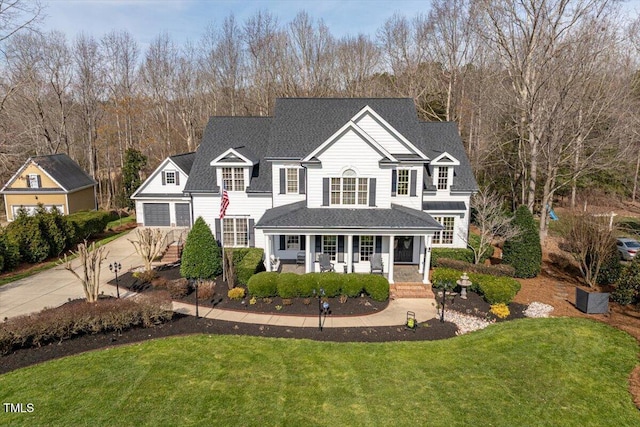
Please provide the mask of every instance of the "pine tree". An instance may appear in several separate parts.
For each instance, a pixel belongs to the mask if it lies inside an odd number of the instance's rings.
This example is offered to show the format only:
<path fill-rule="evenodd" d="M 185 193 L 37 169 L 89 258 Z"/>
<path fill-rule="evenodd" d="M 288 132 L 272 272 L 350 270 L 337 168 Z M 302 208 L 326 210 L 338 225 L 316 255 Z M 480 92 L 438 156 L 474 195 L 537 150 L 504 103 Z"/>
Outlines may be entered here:
<path fill-rule="evenodd" d="M 541 269 L 542 257 L 542 253 L 539 234 L 533 216 L 526 206 L 521 206 L 516 211 L 513 224 L 520 228 L 521 232 L 518 236 L 505 242 L 503 250 L 503 261 L 515 268 L 515 276 L 521 278 L 527 278 L 536 277 L 539 273 Z"/>
<path fill-rule="evenodd" d="M 181 275 L 186 278 L 193 279 L 213 279 L 222 272 L 222 266 L 221 251 L 209 227 L 202 217 L 198 217 L 187 237 L 182 255 L 181 264 Z"/>

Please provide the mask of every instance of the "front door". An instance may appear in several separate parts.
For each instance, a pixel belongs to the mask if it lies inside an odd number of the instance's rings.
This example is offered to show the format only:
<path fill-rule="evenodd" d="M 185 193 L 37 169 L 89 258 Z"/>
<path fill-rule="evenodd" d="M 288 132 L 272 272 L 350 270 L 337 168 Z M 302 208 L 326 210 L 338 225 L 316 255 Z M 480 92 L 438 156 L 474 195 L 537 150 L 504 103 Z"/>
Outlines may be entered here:
<path fill-rule="evenodd" d="M 394 239 L 394 263 L 409 263 L 413 262 L 413 236 L 396 236 Z"/>

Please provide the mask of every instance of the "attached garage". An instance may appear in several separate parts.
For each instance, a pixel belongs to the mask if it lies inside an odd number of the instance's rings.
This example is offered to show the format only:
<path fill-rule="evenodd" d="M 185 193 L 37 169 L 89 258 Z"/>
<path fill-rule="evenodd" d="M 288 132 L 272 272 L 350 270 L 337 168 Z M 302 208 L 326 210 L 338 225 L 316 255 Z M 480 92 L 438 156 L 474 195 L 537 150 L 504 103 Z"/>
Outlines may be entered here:
<path fill-rule="evenodd" d="M 170 226 L 170 207 L 169 203 L 143 203 L 144 219 L 144 226 Z"/>
<path fill-rule="evenodd" d="M 189 203 L 176 203 L 175 206 L 176 222 L 176 226 L 181 227 L 187 227 L 191 226 L 190 210 L 191 211 Z"/>

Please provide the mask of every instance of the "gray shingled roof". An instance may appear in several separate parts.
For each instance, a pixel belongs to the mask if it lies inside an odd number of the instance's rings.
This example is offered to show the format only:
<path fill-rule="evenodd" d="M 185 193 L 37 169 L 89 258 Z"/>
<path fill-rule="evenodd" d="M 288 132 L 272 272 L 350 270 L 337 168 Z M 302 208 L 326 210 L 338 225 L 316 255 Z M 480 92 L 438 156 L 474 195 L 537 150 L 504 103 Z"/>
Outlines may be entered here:
<path fill-rule="evenodd" d="M 426 201 L 422 203 L 422 209 L 426 211 L 466 211 L 466 206 L 465 202 L 459 201 Z"/>
<path fill-rule="evenodd" d="M 269 209 L 256 224 L 256 228 L 285 228 L 330 229 L 368 229 L 391 230 L 413 229 L 434 230 L 439 230 L 443 227 L 427 213 L 398 205 L 392 204 L 390 209 L 358 209 L 336 208 L 329 209 L 317 208 L 307 208 L 305 200 L 295 203 Z"/>
<path fill-rule="evenodd" d="M 78 164 L 65 154 L 55 154 L 53 155 L 39 156 L 31 157 L 25 164 L 31 161 L 35 163 L 44 171 L 60 184 L 63 190 L 69 192 L 97 184 L 97 182 L 81 168 Z M 44 188 L 30 189 L 21 188 L 15 190 L 22 192 L 28 191 L 43 192 L 49 190 Z M 4 188 L 3 191 L 12 191 L 12 189 Z M 51 192 L 58 191 L 55 189 L 51 189 Z"/>
<path fill-rule="evenodd" d="M 455 123 L 422 122 L 418 120 L 413 100 L 409 98 L 282 98 L 276 100 L 274 117 L 212 117 L 205 130 L 185 191 L 215 193 L 219 191 L 211 161 L 230 148 L 234 148 L 254 161 L 258 160 L 247 192 L 272 192 L 271 166 L 265 159 L 274 158 L 301 159 L 308 155 L 344 125 L 364 107 L 369 106 L 432 160 L 445 150 L 460 160 L 461 165 L 455 168 L 454 190 L 475 190 L 477 186 Z M 432 189 L 431 183 L 425 177 L 425 189 Z"/>
<path fill-rule="evenodd" d="M 196 153 L 191 151 L 190 153 L 178 154 L 170 157 L 171 160 L 184 172 L 189 175 L 194 162 Z"/>

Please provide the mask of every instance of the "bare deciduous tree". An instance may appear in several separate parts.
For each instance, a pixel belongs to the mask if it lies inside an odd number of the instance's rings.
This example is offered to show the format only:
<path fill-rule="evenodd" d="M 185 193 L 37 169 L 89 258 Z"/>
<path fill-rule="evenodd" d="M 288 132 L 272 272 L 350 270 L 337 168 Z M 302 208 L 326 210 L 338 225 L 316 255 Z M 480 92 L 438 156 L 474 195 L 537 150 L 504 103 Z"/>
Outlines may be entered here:
<path fill-rule="evenodd" d="M 94 241 L 88 248 L 86 240 L 84 243 L 80 243 L 76 252 L 73 252 L 80 260 L 82 275 L 78 274 L 72 267 L 71 260 L 68 260 L 65 254 L 64 259 L 65 269 L 71 272 L 82 284 L 87 302 L 92 303 L 97 301 L 99 293 L 100 279 L 100 270 L 102 262 L 106 259 L 108 254 L 103 246 L 96 249 Z"/>
<path fill-rule="evenodd" d="M 129 240 L 132 244 L 138 254 L 142 257 L 146 271 L 151 271 L 152 269 L 151 263 L 159 256 L 166 247 L 166 234 L 161 229 L 144 228 L 136 230 L 137 240 Z"/>

